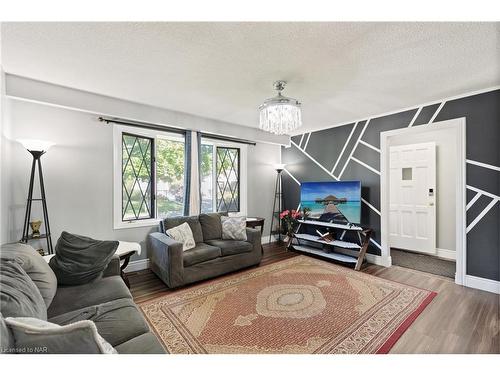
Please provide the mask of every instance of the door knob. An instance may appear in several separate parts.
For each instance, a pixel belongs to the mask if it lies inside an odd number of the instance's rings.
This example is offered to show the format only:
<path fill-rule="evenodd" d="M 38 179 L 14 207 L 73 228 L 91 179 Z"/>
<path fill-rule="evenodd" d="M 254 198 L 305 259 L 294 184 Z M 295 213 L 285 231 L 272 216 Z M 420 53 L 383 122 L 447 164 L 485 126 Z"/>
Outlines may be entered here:
<path fill-rule="evenodd" d="M 429 206 L 434 206 L 434 204 L 435 203 L 431 202 L 430 201 Z"/>

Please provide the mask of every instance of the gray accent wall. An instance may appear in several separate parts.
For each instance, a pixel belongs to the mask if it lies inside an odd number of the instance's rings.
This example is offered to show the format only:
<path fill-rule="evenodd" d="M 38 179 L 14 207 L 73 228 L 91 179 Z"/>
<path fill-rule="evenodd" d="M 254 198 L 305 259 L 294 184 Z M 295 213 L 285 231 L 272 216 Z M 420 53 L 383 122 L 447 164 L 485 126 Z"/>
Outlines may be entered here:
<path fill-rule="evenodd" d="M 440 102 L 392 114 L 365 119 L 356 123 L 326 129 L 292 137 L 292 147 L 281 147 L 282 160 L 288 172 L 283 174 L 284 207 L 289 209 L 298 207 L 300 199 L 300 187 L 293 178 L 301 182 L 311 181 L 358 180 L 362 181 L 362 224 L 374 229 L 374 241 L 370 244 L 369 253 L 380 255 L 380 176 L 374 171 L 380 171 L 380 153 L 375 150 L 380 148 L 380 132 L 407 127 L 413 121 L 413 126 L 428 126 L 434 116 L 434 122 L 466 117 L 466 154 L 469 161 L 484 163 L 492 167 L 480 166 L 468 162 L 466 170 L 467 176 L 467 203 L 477 194 L 476 188 L 482 191 L 481 195 L 467 211 L 467 274 L 487 279 L 500 281 L 500 170 L 500 89 L 447 101 L 441 106 Z M 359 137 L 367 121 L 369 121 L 361 137 Z M 348 143 L 347 140 L 354 126 L 355 128 Z M 357 163 L 353 158 L 361 161 L 364 165 Z M 343 146 L 346 145 L 344 152 L 340 155 Z"/>

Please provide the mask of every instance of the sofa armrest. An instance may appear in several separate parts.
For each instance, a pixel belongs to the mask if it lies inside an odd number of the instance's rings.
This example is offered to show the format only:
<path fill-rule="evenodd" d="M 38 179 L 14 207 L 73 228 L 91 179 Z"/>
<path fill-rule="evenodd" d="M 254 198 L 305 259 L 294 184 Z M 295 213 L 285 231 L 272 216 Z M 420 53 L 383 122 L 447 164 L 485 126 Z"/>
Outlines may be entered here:
<path fill-rule="evenodd" d="M 148 244 L 153 271 L 171 288 L 178 286 L 183 285 L 183 244 L 175 240 L 163 233 L 156 232 L 148 235 Z"/>
<path fill-rule="evenodd" d="M 254 251 L 260 253 L 262 252 L 261 237 L 261 231 L 260 229 L 250 228 L 246 228 L 247 239 L 247 243 L 248 242 L 252 243 Z"/>
<path fill-rule="evenodd" d="M 120 261 L 119 256 L 115 254 L 116 255 L 113 255 L 110 261 L 104 271 L 102 277 L 115 276 L 120 276 L 121 272 L 120 267 Z"/>

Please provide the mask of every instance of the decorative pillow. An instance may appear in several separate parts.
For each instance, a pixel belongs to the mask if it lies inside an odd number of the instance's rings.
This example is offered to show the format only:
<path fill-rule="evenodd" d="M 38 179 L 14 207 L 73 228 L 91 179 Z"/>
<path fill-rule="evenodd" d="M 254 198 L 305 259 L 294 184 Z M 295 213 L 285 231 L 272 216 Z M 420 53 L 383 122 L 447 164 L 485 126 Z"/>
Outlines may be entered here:
<path fill-rule="evenodd" d="M 45 259 L 36 252 L 33 247 L 26 244 L 19 243 L 3 244 L 0 249 L 0 258 L 3 260 L 12 260 L 19 264 L 35 284 L 42 296 L 47 308 L 48 308 L 57 290 L 57 278 Z"/>
<path fill-rule="evenodd" d="M 35 354 L 39 353 L 56 354 L 117 354 L 116 350 L 98 334 L 96 326 L 92 321 L 84 320 L 62 326 L 45 321 L 33 318 L 6 318 L 5 322 L 8 328 L 10 328 L 14 341 L 15 349 L 17 353 Z"/>
<path fill-rule="evenodd" d="M 50 259 L 49 264 L 57 278 L 58 284 L 63 285 L 74 285 L 85 284 L 101 276 L 110 261 L 118 246 L 119 241 L 102 241 L 83 236 L 63 232 L 57 242 L 55 251 L 56 255 Z"/>
<path fill-rule="evenodd" d="M 166 234 L 175 240 L 183 244 L 183 251 L 185 251 L 195 247 L 196 245 L 191 228 L 187 222 L 170 229 L 166 230 Z"/>
<path fill-rule="evenodd" d="M 203 236 L 203 241 L 221 239 L 222 237 L 222 228 L 220 216 L 227 216 L 227 212 L 220 212 L 218 213 L 203 213 L 199 215 L 199 220 L 201 224 Z"/>
<path fill-rule="evenodd" d="M 221 216 L 222 232 L 222 239 L 226 239 L 246 241 L 247 240 L 246 229 L 246 217 L 231 217 Z"/>
<path fill-rule="evenodd" d="M 38 288 L 21 266 L 21 265 L 14 261 L 2 260 L 0 264 L 0 310 L 5 317 L 33 317 L 41 319 L 47 319 L 47 307 Z"/>

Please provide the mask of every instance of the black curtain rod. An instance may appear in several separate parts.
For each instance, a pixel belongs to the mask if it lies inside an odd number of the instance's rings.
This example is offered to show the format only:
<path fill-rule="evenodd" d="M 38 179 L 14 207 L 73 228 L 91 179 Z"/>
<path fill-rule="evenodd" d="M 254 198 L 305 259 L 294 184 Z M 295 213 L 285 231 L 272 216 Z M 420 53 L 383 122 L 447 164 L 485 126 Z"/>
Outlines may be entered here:
<path fill-rule="evenodd" d="M 108 124 L 112 123 L 129 126 L 141 128 L 161 131 L 168 132 L 173 132 L 181 134 L 185 134 L 186 130 L 162 125 L 137 121 L 133 121 L 121 119 L 112 118 L 98 117 L 98 121 L 104 122 Z"/>
<path fill-rule="evenodd" d="M 251 141 L 237 138 L 235 138 L 208 133 L 201 132 L 201 134 L 202 138 L 206 138 L 210 139 L 219 140 L 237 143 L 245 144 L 255 146 L 256 142 Z"/>
<path fill-rule="evenodd" d="M 106 118 L 101 116 L 97 119 L 108 124 L 111 123 L 136 127 L 167 132 L 173 132 L 183 134 L 185 134 L 187 130 L 161 125 L 150 123 L 113 118 Z M 201 136 L 205 138 L 238 143 L 250 145 L 256 146 L 256 142 L 251 141 L 243 139 L 236 138 L 201 132 Z"/>

